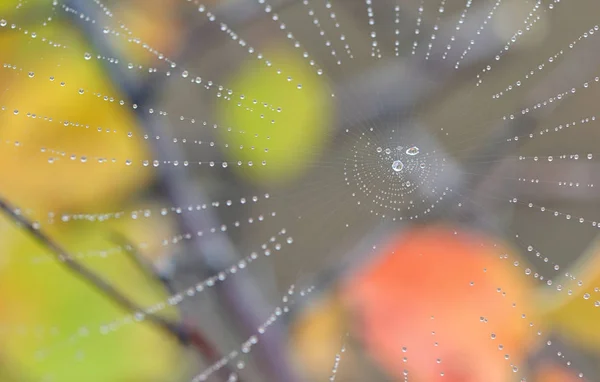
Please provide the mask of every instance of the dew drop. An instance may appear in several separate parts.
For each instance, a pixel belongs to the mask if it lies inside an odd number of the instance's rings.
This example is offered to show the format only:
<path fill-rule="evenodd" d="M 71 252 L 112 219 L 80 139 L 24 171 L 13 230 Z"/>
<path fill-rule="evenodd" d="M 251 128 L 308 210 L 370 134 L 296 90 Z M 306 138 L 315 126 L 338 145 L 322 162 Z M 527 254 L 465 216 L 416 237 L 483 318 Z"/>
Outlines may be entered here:
<path fill-rule="evenodd" d="M 397 172 L 401 172 L 404 167 L 404 164 L 399 160 L 397 160 L 392 163 L 392 169 Z"/>
<path fill-rule="evenodd" d="M 406 150 L 406 154 L 408 155 L 415 156 L 415 155 L 419 154 L 420 151 L 418 147 L 414 146 L 412 146 Z"/>

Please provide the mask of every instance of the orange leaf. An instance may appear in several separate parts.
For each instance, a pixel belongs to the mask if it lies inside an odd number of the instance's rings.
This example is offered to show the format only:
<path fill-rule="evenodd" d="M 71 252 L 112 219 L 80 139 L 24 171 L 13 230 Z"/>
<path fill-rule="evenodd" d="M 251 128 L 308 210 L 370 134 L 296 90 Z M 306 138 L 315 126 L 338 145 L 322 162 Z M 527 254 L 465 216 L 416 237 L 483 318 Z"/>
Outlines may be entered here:
<path fill-rule="evenodd" d="M 355 314 L 355 326 L 369 351 L 392 375 L 404 380 L 405 372 L 421 381 L 504 382 L 519 369 L 535 332 L 529 327 L 530 313 L 525 321 L 521 316 L 532 305 L 528 303 L 529 284 L 512 264 L 514 260 L 502 260 L 499 255 L 511 252 L 496 245 L 488 238 L 446 227 L 412 229 L 391 240 L 380 252 L 381 256 L 356 275 L 348 279 L 344 287 L 344 297 Z"/>

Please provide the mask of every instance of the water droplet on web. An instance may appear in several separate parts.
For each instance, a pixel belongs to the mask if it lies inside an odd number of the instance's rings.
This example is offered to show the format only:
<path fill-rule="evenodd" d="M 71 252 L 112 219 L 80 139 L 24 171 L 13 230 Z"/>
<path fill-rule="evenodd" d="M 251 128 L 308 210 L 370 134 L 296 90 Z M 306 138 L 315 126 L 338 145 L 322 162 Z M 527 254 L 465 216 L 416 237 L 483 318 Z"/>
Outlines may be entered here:
<path fill-rule="evenodd" d="M 406 154 L 409 155 L 414 156 L 418 154 L 419 154 L 420 151 L 418 147 L 416 146 L 412 146 L 406 150 Z"/>
<path fill-rule="evenodd" d="M 392 169 L 397 172 L 403 171 L 404 165 L 401 160 L 397 160 L 392 163 Z"/>

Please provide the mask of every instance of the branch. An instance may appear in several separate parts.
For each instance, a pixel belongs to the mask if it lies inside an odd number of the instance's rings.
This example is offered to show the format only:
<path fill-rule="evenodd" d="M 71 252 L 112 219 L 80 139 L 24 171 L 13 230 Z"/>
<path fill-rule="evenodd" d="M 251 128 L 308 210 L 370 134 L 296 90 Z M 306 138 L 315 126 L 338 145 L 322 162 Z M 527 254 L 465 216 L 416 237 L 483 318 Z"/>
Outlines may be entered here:
<path fill-rule="evenodd" d="M 139 269 L 143 273 L 151 276 L 162 284 L 167 291 L 171 294 L 175 294 L 176 292 L 172 283 L 172 279 L 167 275 L 162 274 L 156 269 L 154 265 L 143 256 L 132 242 L 119 232 L 113 231 L 110 235 L 115 243 L 121 246 L 131 260 Z"/>
<path fill-rule="evenodd" d="M 220 355 L 202 333 L 188 326 L 167 319 L 158 315 L 145 312 L 143 308 L 125 296 L 109 283 L 84 265 L 80 263 L 62 247 L 39 229 L 35 227 L 33 223 L 16 211 L 20 211 L 0 196 L 0 209 L 18 224 L 22 228 L 35 238 L 38 242 L 51 250 L 57 260 L 76 276 L 103 295 L 114 302 L 127 312 L 144 314 L 148 321 L 176 339 L 184 346 L 191 346 L 204 356 L 207 362 L 214 363 L 220 360 Z M 232 372 L 225 367 L 221 370 L 225 379 Z"/>

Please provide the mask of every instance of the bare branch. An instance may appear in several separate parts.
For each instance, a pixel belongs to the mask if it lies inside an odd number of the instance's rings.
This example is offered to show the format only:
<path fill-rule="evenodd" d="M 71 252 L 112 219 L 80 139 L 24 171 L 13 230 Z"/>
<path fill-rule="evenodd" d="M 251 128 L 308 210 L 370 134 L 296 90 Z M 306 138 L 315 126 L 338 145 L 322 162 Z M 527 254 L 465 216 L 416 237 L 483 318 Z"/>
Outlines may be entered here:
<path fill-rule="evenodd" d="M 21 214 L 19 209 L 11 205 L 0 196 L 0 209 L 14 220 L 19 226 L 25 230 L 41 244 L 50 249 L 59 262 L 89 286 L 114 302 L 126 311 L 133 313 L 142 313 L 149 322 L 177 339 L 181 344 L 195 348 L 198 352 L 204 356 L 207 362 L 213 363 L 218 361 L 220 357 L 217 351 L 201 332 L 190 327 L 147 312 L 140 306 L 126 297 L 113 286 L 88 268 L 80 263 L 61 246 L 40 230 L 28 219 Z M 223 376 L 227 375 L 231 372 L 224 367 Z"/>

